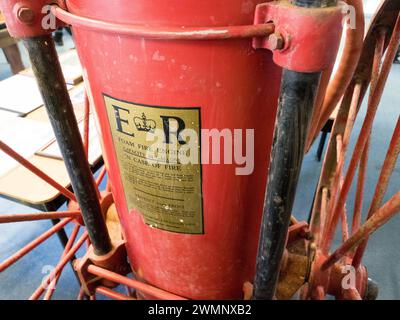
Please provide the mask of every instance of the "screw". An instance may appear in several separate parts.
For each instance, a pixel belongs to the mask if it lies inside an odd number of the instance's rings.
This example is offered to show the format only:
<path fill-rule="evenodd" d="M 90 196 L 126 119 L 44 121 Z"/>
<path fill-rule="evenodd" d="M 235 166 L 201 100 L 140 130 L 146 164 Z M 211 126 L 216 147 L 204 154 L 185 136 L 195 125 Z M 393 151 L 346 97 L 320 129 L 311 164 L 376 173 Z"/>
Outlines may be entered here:
<path fill-rule="evenodd" d="M 35 18 L 35 13 L 31 8 L 27 7 L 20 7 L 17 12 L 17 16 L 20 21 L 24 23 L 29 24 L 33 22 Z"/>
<path fill-rule="evenodd" d="M 282 50 L 284 47 L 285 43 L 284 39 L 282 35 L 278 33 L 273 33 L 275 34 L 271 34 L 268 39 L 268 45 L 270 50 Z"/>

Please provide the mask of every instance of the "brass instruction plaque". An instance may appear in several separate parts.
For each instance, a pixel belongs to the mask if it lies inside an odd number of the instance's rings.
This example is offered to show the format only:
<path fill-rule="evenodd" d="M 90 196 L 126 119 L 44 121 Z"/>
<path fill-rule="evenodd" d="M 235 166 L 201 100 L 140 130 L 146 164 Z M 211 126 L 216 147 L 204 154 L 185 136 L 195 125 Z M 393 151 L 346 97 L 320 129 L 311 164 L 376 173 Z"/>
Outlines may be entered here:
<path fill-rule="evenodd" d="M 115 150 L 119 165 L 129 212 L 135 210 L 141 214 L 146 224 L 155 228 L 177 233 L 194 234 L 203 234 L 202 177 L 200 159 L 201 155 L 200 144 L 200 108 L 180 108 L 143 105 L 119 100 L 103 94 L 105 102 Z"/>

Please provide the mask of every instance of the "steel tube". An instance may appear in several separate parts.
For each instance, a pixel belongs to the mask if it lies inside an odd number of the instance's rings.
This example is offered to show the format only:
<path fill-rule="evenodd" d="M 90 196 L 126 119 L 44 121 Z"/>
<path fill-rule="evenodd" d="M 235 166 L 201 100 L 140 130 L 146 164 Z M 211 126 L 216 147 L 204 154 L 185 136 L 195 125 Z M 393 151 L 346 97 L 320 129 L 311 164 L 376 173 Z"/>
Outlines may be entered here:
<path fill-rule="evenodd" d="M 84 116 L 83 123 L 84 127 L 83 132 L 83 142 L 86 155 L 88 160 L 89 160 L 89 136 L 90 116 L 90 109 L 89 100 L 86 92 L 85 91 L 84 106 L 85 104 L 84 111 Z"/>
<path fill-rule="evenodd" d="M 278 107 L 278 113 L 275 128 L 268 182 L 266 189 L 259 247 L 258 251 L 256 275 L 254 282 L 254 299 L 273 299 L 274 296 L 284 249 L 299 175 L 303 158 L 306 138 L 318 89 L 321 73 L 300 73 L 284 69 L 282 79 L 281 92 Z"/>
<path fill-rule="evenodd" d="M 257 300 L 269 300 L 274 298 L 281 263 L 286 243 L 288 229 L 299 176 L 304 155 L 306 141 L 321 78 L 321 72 L 311 73 L 302 73 L 283 69 L 281 89 L 276 120 L 269 172 L 264 205 L 254 284 L 253 298 Z M 293 0 L 292 3 L 300 7 L 310 7 L 317 8 L 336 5 L 337 0 Z"/>
<path fill-rule="evenodd" d="M 37 79 L 40 90 L 54 131 L 63 156 L 64 161 L 71 180 L 72 185 L 82 213 L 83 218 L 96 254 L 101 255 L 108 253 L 111 249 L 111 243 L 99 202 L 95 182 L 87 162 L 82 140 L 62 72 L 53 41 L 51 35 L 46 35 L 37 37 L 24 39 L 24 43 L 27 49 L 32 64 L 32 68 Z"/>

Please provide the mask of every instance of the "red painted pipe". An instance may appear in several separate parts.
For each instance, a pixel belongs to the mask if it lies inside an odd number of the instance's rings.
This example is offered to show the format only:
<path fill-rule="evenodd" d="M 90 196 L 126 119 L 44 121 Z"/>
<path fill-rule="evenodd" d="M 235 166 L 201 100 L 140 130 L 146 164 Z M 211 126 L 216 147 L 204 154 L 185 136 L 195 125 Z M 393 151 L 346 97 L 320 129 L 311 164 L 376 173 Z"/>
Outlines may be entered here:
<path fill-rule="evenodd" d="M 110 298 L 117 300 L 137 300 L 132 297 L 127 296 L 110 289 L 103 286 L 100 286 L 96 288 L 96 293 L 101 294 Z"/>
<path fill-rule="evenodd" d="M 82 235 L 67 254 L 62 258 L 55 268 L 45 279 L 41 284 L 30 297 L 29 300 L 37 300 L 41 295 L 44 291 L 46 286 L 50 284 L 51 280 L 54 279 L 57 274 L 61 272 L 61 271 L 65 266 L 72 258 L 86 240 L 88 238 L 88 234 L 86 230 Z"/>
<path fill-rule="evenodd" d="M 136 280 L 131 279 L 127 277 L 125 277 L 113 272 L 94 265 L 89 265 L 87 271 L 92 274 L 105 279 L 121 284 L 128 286 L 144 293 L 153 297 L 157 299 L 166 300 L 187 300 L 184 298 L 176 295 L 155 287 Z"/>
<path fill-rule="evenodd" d="M 68 198 L 73 201 L 76 201 L 74 194 L 64 187 L 62 186 L 49 176 L 16 152 L 2 141 L 0 139 L 0 150 L 7 154 L 18 162 L 23 166 L 40 178 L 49 184 Z"/>
<path fill-rule="evenodd" d="M 76 239 L 77 236 L 80 229 L 80 225 L 76 224 L 69 238 L 64 250 L 61 258 L 65 257 L 66 253 L 67 255 L 68 253 Z M 52 281 L 48 288 L 43 300 L 50 300 L 55 290 L 56 285 L 61 275 L 61 270 Z"/>
<path fill-rule="evenodd" d="M 379 105 L 392 64 L 400 44 L 400 16 L 399 14 L 387 51 L 384 63 L 383 64 L 381 72 L 377 81 L 376 88 L 373 93 L 370 100 L 366 117 L 361 130 L 360 135 L 355 147 L 349 166 L 342 189 L 339 196 L 339 199 L 332 214 L 332 220 L 330 226 L 330 233 L 328 234 L 324 243 L 324 248 L 328 248 L 332 242 L 334 234 L 333 230 L 335 229 L 339 219 L 341 210 L 345 204 L 356 170 L 371 131 L 376 112 Z"/>
<path fill-rule="evenodd" d="M 60 20 L 70 25 L 104 32 L 128 35 L 148 39 L 171 40 L 214 40 L 262 37 L 266 37 L 274 32 L 274 27 L 273 23 L 254 25 L 236 26 L 201 28 L 187 28 L 165 27 L 159 28 L 155 27 L 112 23 L 88 18 L 76 15 L 64 10 L 57 6 L 53 5 L 51 11 Z"/>
<path fill-rule="evenodd" d="M 27 245 L 18 251 L 13 255 L 4 261 L 0 264 L 0 272 L 2 272 L 10 266 L 16 262 L 35 248 L 61 229 L 67 224 L 73 220 L 72 218 L 68 218 L 61 221 L 41 235 L 35 239 Z"/>
<path fill-rule="evenodd" d="M 385 160 L 381 170 L 381 172 L 375 191 L 371 205 L 368 214 L 368 220 L 376 212 L 381 204 L 387 189 L 391 176 L 396 164 L 400 151 L 400 117 L 399 117 Z M 358 248 L 356 252 L 352 262 L 353 266 L 358 267 L 360 264 L 365 250 L 367 245 L 367 238 Z"/>
<path fill-rule="evenodd" d="M 0 224 L 5 223 L 23 222 L 30 221 L 34 221 L 51 219 L 72 218 L 79 218 L 81 215 L 80 211 L 67 211 L 65 212 L 44 212 L 24 214 L 22 214 L 0 215 Z"/>
<path fill-rule="evenodd" d="M 346 40 L 344 49 L 339 67 L 334 77 L 330 82 L 322 105 L 313 117 L 312 123 L 307 141 L 306 151 L 308 150 L 316 137 L 326 123 L 338 104 L 345 91 L 350 83 L 357 66 L 363 49 L 364 32 L 365 24 L 364 19 L 363 0 L 347 0 L 347 5 L 354 7 L 356 15 L 356 29 L 348 28 L 346 35 Z"/>
<path fill-rule="evenodd" d="M 330 255 L 322 265 L 320 270 L 325 270 L 332 266 L 344 256 L 348 252 L 351 250 L 366 238 L 387 222 L 400 211 L 400 192 L 398 192 L 380 209 L 375 213 L 372 216 L 362 227 L 344 243 L 331 255 Z"/>
<path fill-rule="evenodd" d="M 104 166 L 101 171 L 99 175 L 96 180 L 97 187 L 98 186 L 99 186 L 104 178 L 107 172 L 106 167 Z"/>

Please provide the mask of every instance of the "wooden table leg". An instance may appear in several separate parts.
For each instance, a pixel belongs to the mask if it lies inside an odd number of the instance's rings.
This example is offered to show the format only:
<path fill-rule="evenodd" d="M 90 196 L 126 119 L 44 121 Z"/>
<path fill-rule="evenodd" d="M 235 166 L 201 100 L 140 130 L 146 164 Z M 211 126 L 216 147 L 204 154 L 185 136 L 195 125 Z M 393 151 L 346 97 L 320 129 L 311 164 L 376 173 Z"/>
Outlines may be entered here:
<path fill-rule="evenodd" d="M 25 69 L 25 68 L 22 61 L 20 52 L 18 47 L 17 44 L 13 44 L 13 45 L 3 48 L 3 51 L 10 66 L 13 73 L 14 74 L 16 74 Z"/>

